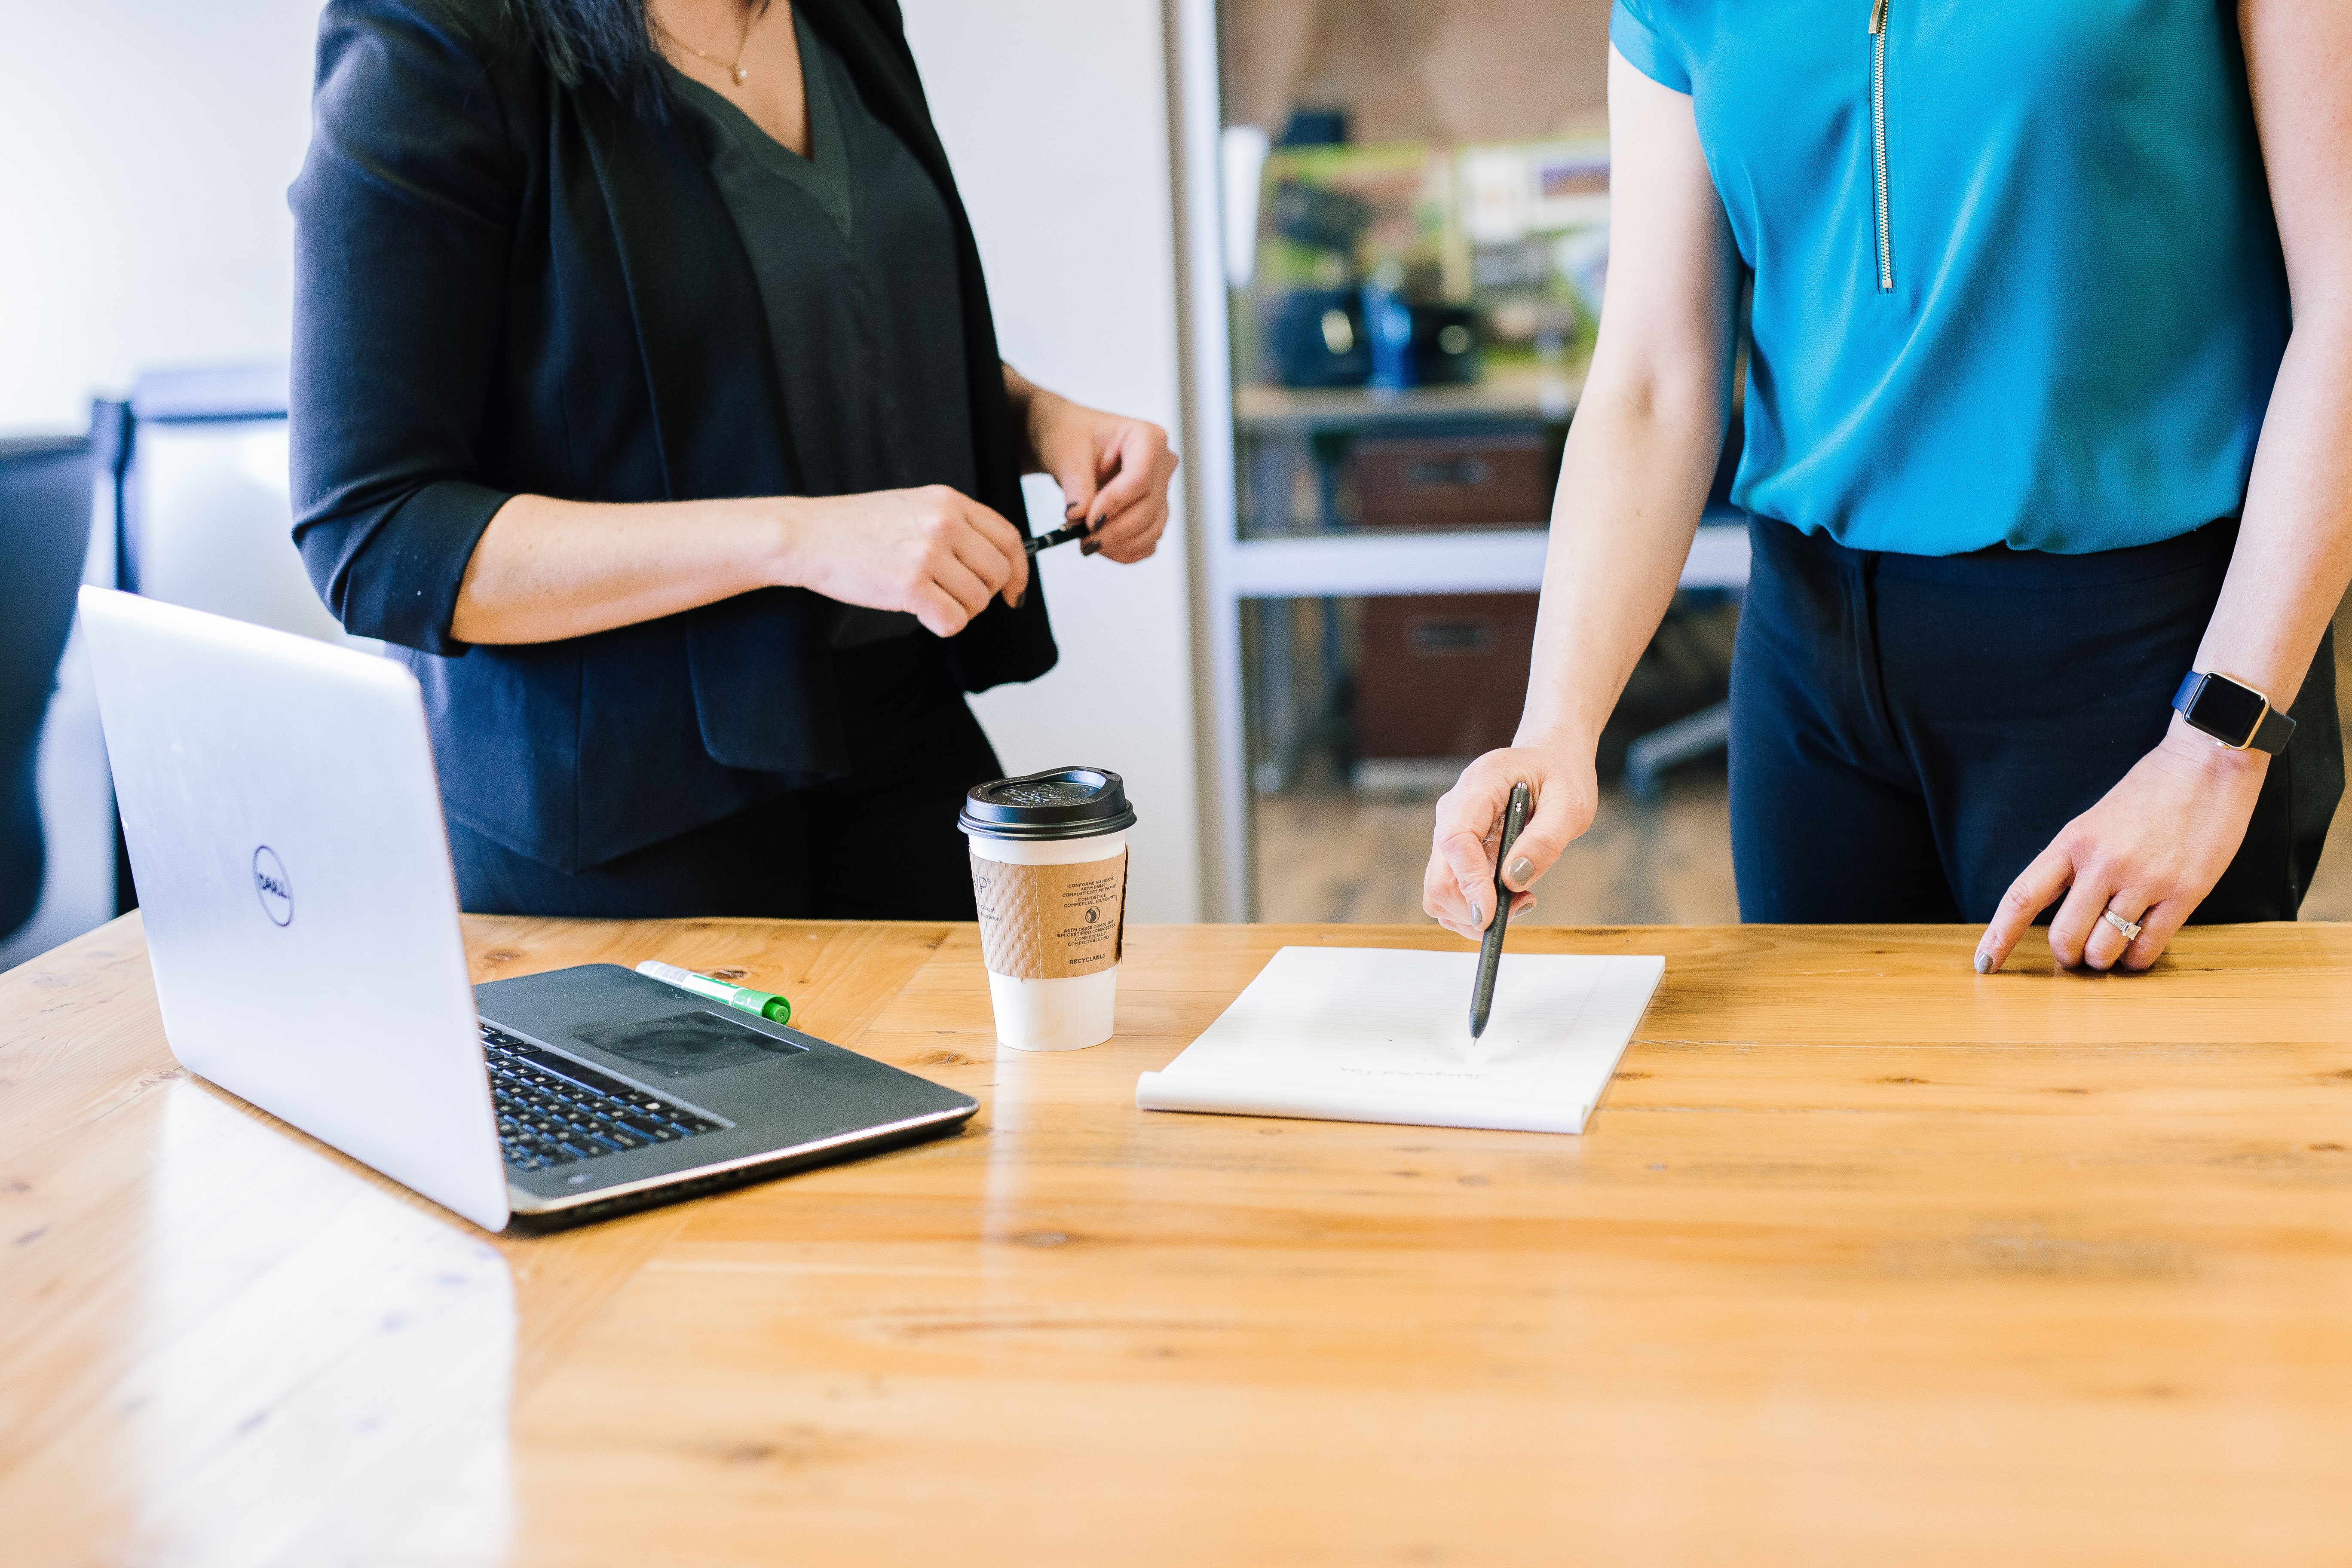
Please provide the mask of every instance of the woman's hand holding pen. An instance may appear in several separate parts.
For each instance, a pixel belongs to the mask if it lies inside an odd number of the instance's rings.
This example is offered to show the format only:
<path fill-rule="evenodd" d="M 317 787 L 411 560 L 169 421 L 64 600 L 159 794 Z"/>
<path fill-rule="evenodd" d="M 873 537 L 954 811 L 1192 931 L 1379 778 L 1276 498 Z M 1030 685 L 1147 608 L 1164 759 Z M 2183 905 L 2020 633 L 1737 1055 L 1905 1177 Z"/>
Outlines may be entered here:
<path fill-rule="evenodd" d="M 1424 910 L 1449 931 L 1475 942 L 1493 915 L 1494 852 L 1513 784 L 1527 782 L 1535 796 L 1534 809 L 1504 870 L 1505 884 L 1515 891 L 1511 912 L 1516 916 L 1536 907 L 1533 886 L 1568 846 L 1591 825 L 1597 805 L 1597 781 L 1591 745 L 1516 745 L 1477 757 L 1436 805 L 1433 847 L 1424 879 Z"/>
<path fill-rule="evenodd" d="M 1025 416 L 1031 470 L 1053 476 L 1063 491 L 1066 517 L 1094 525 L 1080 548 L 1087 553 L 1099 552 L 1118 563 L 1131 563 L 1151 556 L 1170 518 L 1169 487 L 1179 463 L 1163 429 L 1150 422 L 1091 409 L 1020 380 L 1008 367 L 1008 387 L 1014 392 L 1016 416 Z"/>
<path fill-rule="evenodd" d="M 1029 584 L 1029 566 L 1022 533 L 998 512 L 947 486 L 782 500 L 785 536 L 781 580 L 845 603 L 914 614 L 927 629 L 942 637 L 955 636 L 996 596 L 1015 606 Z"/>
<path fill-rule="evenodd" d="M 823 497 L 751 497 L 630 504 L 572 501 L 527 494 L 511 497 L 494 516 L 467 563 L 452 618 L 452 637 L 466 643 L 517 644 L 553 641 L 652 620 L 762 587 L 799 585 L 842 603 L 910 613 L 938 637 L 956 636 L 996 597 L 1017 606 L 1031 583 L 1026 535 L 994 510 L 950 488 L 939 486 Z M 1071 519 L 1093 524 L 1084 547 L 1126 563 L 1150 556 L 1169 519 L 1168 487 L 1178 462 L 1159 426 L 1084 407 L 1026 383 L 1007 366 L 1005 375 L 1030 471 L 1050 472 L 1060 484 Z"/>

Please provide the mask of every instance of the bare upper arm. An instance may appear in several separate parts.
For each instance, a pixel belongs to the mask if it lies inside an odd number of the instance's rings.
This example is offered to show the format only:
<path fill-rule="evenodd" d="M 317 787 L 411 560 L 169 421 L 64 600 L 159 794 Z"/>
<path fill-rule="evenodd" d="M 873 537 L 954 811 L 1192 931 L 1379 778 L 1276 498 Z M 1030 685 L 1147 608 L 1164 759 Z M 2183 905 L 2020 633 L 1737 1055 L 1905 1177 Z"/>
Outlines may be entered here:
<path fill-rule="evenodd" d="M 2352 5 L 2297 0 L 2242 0 L 2239 12 L 2254 113 L 2288 273 L 2291 297 L 2298 325 L 2325 314 L 2341 322 L 2352 316 Z"/>
<path fill-rule="evenodd" d="M 1619 398 L 1682 417 L 1721 419 L 1727 401 L 1740 268 L 1727 216 L 1702 151 L 1690 97 L 1661 85 L 1627 61 L 1612 46 L 1608 67 L 1612 142 L 1610 264 L 1604 310 L 1586 397 Z"/>

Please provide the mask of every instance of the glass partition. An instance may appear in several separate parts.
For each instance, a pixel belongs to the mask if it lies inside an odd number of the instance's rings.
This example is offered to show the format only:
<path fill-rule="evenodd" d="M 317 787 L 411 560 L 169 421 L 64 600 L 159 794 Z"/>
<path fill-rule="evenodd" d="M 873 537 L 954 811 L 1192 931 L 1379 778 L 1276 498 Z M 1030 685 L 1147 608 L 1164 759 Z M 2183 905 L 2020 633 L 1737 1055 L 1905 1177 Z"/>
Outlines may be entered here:
<path fill-rule="evenodd" d="M 1547 525 L 1607 285 L 1610 165 L 1605 109 L 1608 0 L 1214 0 L 1216 272 L 1195 305 L 1222 324 L 1221 395 L 1203 399 L 1223 446 L 1206 472 L 1230 482 L 1230 510 L 1204 519 L 1229 808 L 1239 815 L 1244 909 L 1265 919 L 1416 921 L 1430 805 L 1472 754 L 1509 742 L 1524 696 Z M 1636 679 L 1603 748 L 1604 776 L 1622 777 L 1629 746 L 1697 713 L 1697 728 L 1634 753 L 1639 800 L 1579 855 L 1609 860 L 1592 898 L 1553 898 L 1538 917 L 1590 921 L 1731 918 L 1720 763 L 1706 761 L 1745 567 L 1744 534 L 1725 516 Z M 1686 838 L 1690 874 L 1658 870 Z"/>

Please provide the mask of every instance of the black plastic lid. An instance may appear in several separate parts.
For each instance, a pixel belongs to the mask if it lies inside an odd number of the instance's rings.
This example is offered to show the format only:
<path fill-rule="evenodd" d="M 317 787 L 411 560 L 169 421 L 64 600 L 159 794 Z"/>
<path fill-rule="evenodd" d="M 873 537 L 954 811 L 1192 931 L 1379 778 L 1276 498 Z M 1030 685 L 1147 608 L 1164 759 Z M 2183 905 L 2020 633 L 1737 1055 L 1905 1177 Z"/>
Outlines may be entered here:
<path fill-rule="evenodd" d="M 1075 838 L 1109 834 L 1131 826 L 1137 818 L 1126 797 L 1121 775 L 1103 769 L 1066 766 L 980 784 L 970 790 L 959 823 L 965 831 L 997 838 L 1043 840 Z"/>

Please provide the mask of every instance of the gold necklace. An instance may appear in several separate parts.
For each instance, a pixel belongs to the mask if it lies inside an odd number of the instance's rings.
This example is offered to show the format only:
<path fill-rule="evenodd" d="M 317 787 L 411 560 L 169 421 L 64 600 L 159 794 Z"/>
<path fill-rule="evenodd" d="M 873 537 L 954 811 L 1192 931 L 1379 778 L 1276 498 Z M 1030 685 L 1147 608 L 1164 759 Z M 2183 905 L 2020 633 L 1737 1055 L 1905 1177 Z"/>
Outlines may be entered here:
<path fill-rule="evenodd" d="M 748 79 L 749 70 L 740 63 L 747 49 L 750 32 L 769 7 L 763 2 L 755 8 L 749 5 L 745 6 L 743 26 L 735 58 L 731 63 L 725 63 L 685 42 L 665 26 L 662 30 L 671 40 L 698 58 L 729 71 L 734 82 L 740 87 Z"/>

